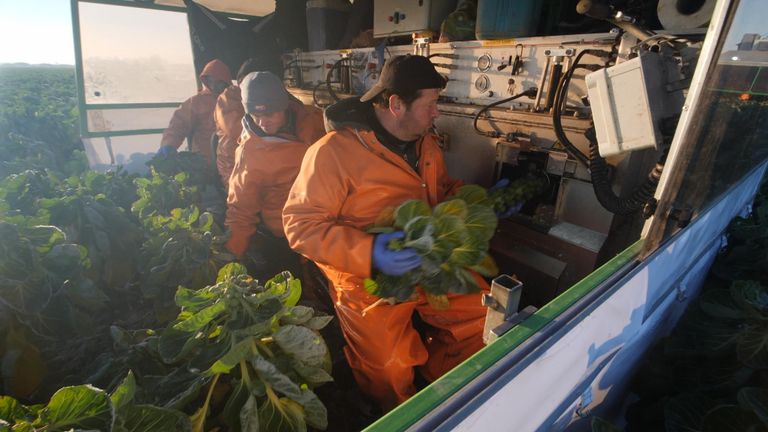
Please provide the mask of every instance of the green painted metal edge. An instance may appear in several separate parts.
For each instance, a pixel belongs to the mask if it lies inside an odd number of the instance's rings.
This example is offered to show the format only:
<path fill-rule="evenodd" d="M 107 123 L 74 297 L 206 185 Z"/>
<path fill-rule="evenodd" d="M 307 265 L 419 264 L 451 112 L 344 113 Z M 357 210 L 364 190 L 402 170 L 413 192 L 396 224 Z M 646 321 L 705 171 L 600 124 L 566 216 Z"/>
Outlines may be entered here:
<path fill-rule="evenodd" d="M 87 110 L 99 110 L 122 109 L 135 109 L 158 108 L 176 108 L 183 102 L 159 102 L 157 103 L 112 103 L 90 104 L 85 104 L 84 107 Z"/>
<path fill-rule="evenodd" d="M 493 343 L 481 350 L 414 396 L 365 429 L 365 432 L 402 431 L 423 417 L 478 376 L 484 371 L 536 333 L 617 271 L 637 257 L 643 245 L 643 239 L 640 239 L 536 312 L 536 313 L 505 334 Z"/>
<path fill-rule="evenodd" d="M 77 84 L 78 110 L 80 134 L 87 133 L 88 129 L 85 102 L 85 94 L 83 66 L 81 43 L 80 32 L 78 0 L 71 0 L 71 13 L 73 37 L 73 42 L 75 54 L 75 72 Z"/>
<path fill-rule="evenodd" d="M 761 96 L 768 96 L 768 93 L 764 93 L 752 91 L 751 90 L 743 91 L 733 90 L 729 90 L 713 88 L 712 91 L 721 92 L 719 93 L 741 94 L 747 94 Z"/>
<path fill-rule="evenodd" d="M 160 129 L 147 129 L 127 130 L 115 131 L 97 132 L 93 132 L 81 133 L 82 138 L 95 138 L 112 137 L 125 136 L 146 135 L 161 134 L 166 130 L 162 128 Z"/>

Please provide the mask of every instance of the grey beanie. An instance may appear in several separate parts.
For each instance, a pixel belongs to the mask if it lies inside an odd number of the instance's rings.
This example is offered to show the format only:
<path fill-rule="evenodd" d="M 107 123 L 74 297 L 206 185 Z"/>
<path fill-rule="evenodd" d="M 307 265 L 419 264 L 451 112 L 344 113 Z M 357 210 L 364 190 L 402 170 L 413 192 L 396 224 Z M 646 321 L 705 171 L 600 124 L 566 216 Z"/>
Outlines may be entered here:
<path fill-rule="evenodd" d="M 256 114 L 277 112 L 284 110 L 288 107 L 291 97 L 285 88 L 281 80 L 277 76 L 270 72 L 264 71 L 252 72 L 245 76 L 240 84 L 243 105 L 246 113 L 256 113 Z"/>

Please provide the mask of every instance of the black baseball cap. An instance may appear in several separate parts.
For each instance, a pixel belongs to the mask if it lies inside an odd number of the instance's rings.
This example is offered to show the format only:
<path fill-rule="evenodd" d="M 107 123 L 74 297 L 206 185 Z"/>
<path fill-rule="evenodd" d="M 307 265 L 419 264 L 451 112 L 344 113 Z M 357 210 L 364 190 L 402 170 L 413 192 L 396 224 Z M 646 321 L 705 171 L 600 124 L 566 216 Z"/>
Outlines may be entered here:
<path fill-rule="evenodd" d="M 384 64 L 378 82 L 360 98 L 361 103 L 370 101 L 385 90 L 389 90 L 395 93 L 405 93 L 422 89 L 444 88 L 446 84 L 444 77 L 436 71 L 429 59 L 423 56 L 407 54 L 391 58 Z"/>

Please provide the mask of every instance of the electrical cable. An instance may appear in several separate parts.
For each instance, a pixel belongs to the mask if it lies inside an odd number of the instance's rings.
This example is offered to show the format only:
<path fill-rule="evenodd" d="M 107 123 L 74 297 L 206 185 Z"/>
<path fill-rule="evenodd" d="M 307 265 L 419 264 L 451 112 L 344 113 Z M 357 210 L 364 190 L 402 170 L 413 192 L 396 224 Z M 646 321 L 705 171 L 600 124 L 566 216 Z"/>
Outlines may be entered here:
<path fill-rule="evenodd" d="M 332 88 L 331 83 L 331 77 L 334 70 L 338 67 L 340 67 L 341 63 L 347 60 L 351 60 L 351 57 L 347 57 L 339 59 L 335 62 L 326 75 L 326 86 L 329 93 L 334 102 L 341 100 L 336 94 Z M 342 74 L 340 72 L 340 79 Z"/>
<path fill-rule="evenodd" d="M 613 191 L 611 184 L 610 166 L 600 154 L 594 127 L 588 129 L 585 135 L 589 142 L 589 157 L 585 155 L 572 144 L 565 134 L 560 120 L 567 97 L 569 84 L 575 70 L 587 66 L 578 64 L 582 57 L 588 54 L 604 57 L 609 53 L 601 50 L 584 50 L 577 55 L 572 66 L 562 78 L 558 87 L 553 108 L 553 126 L 558 139 L 570 153 L 586 166 L 589 170 L 595 195 L 602 206 L 612 213 L 619 215 L 631 214 L 641 209 L 653 196 L 661 176 L 667 155 L 667 148 L 663 151 L 657 163 L 649 173 L 644 183 L 635 188 L 627 198 L 619 198 Z"/>
<path fill-rule="evenodd" d="M 505 99 L 500 100 L 487 105 L 480 109 L 476 114 L 474 118 L 473 125 L 476 132 L 481 135 L 493 138 L 497 138 L 501 136 L 501 133 L 494 131 L 484 131 L 479 129 L 478 125 L 478 121 L 481 115 L 486 111 L 496 106 L 515 100 L 524 96 L 535 96 L 537 89 L 533 88 L 530 88 L 518 94 Z"/>

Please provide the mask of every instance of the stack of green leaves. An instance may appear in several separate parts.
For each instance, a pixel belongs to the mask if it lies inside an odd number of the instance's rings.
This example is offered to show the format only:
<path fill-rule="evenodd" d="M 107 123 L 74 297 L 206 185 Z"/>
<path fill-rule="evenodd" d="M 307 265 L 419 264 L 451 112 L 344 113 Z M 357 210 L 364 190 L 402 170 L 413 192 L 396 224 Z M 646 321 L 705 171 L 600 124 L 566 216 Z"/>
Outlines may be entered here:
<path fill-rule="evenodd" d="M 484 187 L 473 185 L 462 186 L 456 195 L 432 209 L 422 200 L 409 200 L 393 211 L 385 211 L 369 232 L 376 233 L 403 231 L 405 235 L 404 239 L 390 242 L 389 249 L 413 248 L 423 259 L 420 266 L 400 276 L 392 276 L 379 273 L 374 280 L 366 279 L 366 289 L 373 294 L 383 298 L 394 298 L 398 301 L 405 301 L 413 297 L 416 285 L 420 286 L 433 306 L 441 308 L 447 307 L 447 293 L 463 294 L 480 290 L 471 270 L 488 277 L 495 275 L 498 270 L 492 258 L 488 253 L 489 243 L 495 231 L 498 221 Z"/>
<path fill-rule="evenodd" d="M 215 282 L 218 269 L 226 263 L 234 261 L 235 257 L 224 250 L 225 237 L 215 223 L 211 214 L 206 212 L 201 213 L 197 207 L 191 206 L 184 209 L 176 208 L 170 211 L 169 216 L 155 215 L 144 219 L 144 223 L 149 235 L 141 247 L 140 261 L 141 267 L 147 270 L 142 277 L 141 290 L 146 298 L 164 299 L 166 294 L 172 295 L 177 286 L 182 285 L 199 288 Z"/>
<path fill-rule="evenodd" d="M 146 380 L 146 395 L 166 394 L 175 398 L 183 394 L 192 395 L 206 384 L 210 385 L 205 401 L 192 417 L 192 431 L 202 431 L 211 429 L 205 426 L 211 411 L 211 396 L 221 376 L 226 375 L 231 389 L 221 415 L 229 430 L 306 431 L 307 425 L 324 430 L 327 425 L 326 408 L 311 389 L 331 380 L 329 351 L 318 331 L 328 324 L 333 317 L 316 314 L 312 308 L 297 305 L 301 292 L 301 283 L 286 271 L 262 285 L 248 276 L 243 265 L 232 263 L 221 268 L 216 284 L 196 291 L 178 287 L 176 301 L 183 311 L 161 334 L 157 345 L 159 354 L 165 362 L 182 366 L 181 370 L 195 372 L 196 376 L 182 388 L 177 385 L 170 391 L 166 377 L 159 377 L 154 387 Z M 167 401 L 156 400 L 154 404 L 167 404 Z"/>
<path fill-rule="evenodd" d="M 512 181 L 508 186 L 494 190 L 490 193 L 489 197 L 493 202 L 493 209 L 499 214 L 503 214 L 507 209 L 520 203 L 525 202 L 535 197 L 543 192 L 546 186 L 544 178 L 528 176 Z"/>

